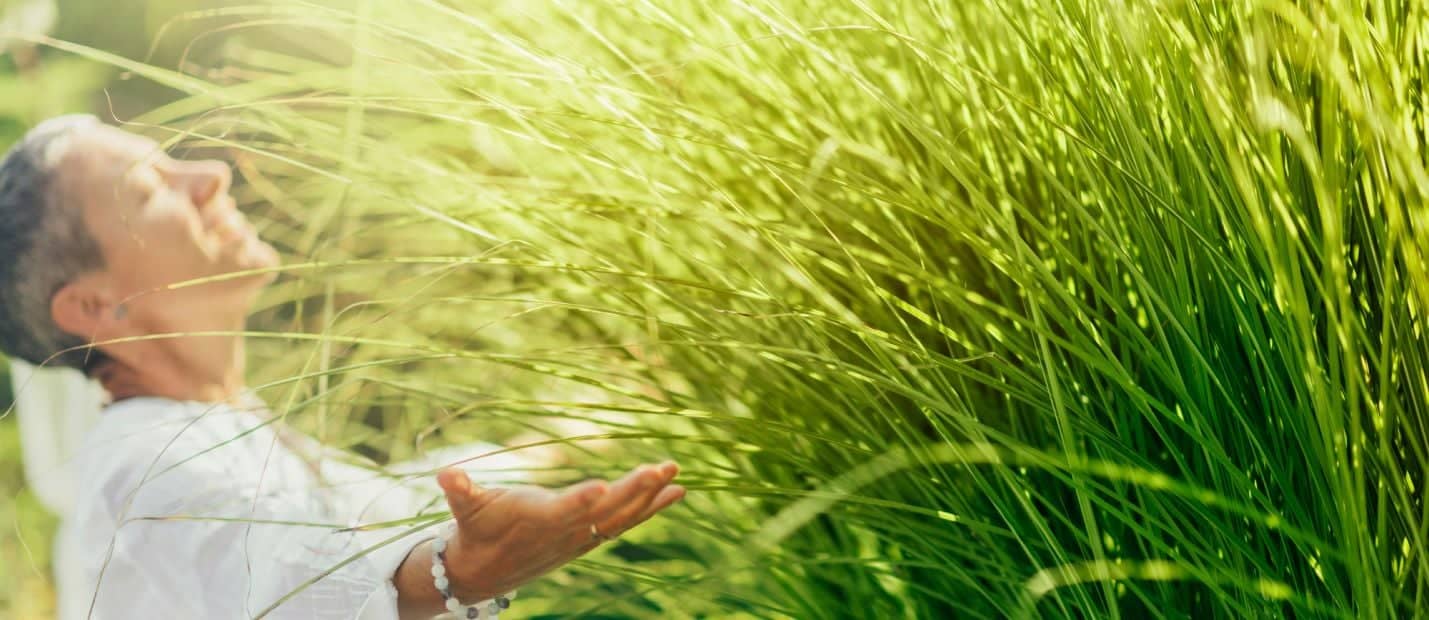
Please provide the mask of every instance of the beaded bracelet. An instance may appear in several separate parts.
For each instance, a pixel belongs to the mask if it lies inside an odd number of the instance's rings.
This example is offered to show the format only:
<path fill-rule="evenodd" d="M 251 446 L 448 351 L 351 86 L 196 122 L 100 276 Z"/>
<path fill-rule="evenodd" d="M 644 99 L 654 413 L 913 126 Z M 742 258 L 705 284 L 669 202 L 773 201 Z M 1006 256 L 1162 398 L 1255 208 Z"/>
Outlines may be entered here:
<path fill-rule="evenodd" d="M 501 612 L 510 606 L 510 601 L 516 597 L 515 591 L 469 606 L 461 603 L 452 595 L 449 581 L 446 576 L 445 562 L 445 552 L 449 539 L 455 530 L 455 523 L 450 523 L 433 542 L 432 572 L 436 588 L 445 600 L 445 607 L 459 618 L 488 620 L 496 620 Z"/>

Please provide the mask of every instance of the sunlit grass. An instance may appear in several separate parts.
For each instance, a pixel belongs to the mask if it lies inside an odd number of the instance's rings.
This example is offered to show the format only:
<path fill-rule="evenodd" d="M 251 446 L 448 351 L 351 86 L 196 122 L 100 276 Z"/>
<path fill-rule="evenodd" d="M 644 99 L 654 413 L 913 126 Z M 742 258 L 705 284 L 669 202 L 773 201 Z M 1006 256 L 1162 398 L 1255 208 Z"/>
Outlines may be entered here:
<path fill-rule="evenodd" d="M 1419 306 L 1425 304 L 1423 106 L 1425 18 L 1417 4 L 1373 2 L 759 2 L 505 3 L 456 8 L 442 2 L 285 3 L 188 17 L 238 20 L 224 68 L 186 76 L 53 42 L 194 95 L 126 122 L 178 145 L 223 145 L 236 160 L 242 201 L 263 213 L 264 233 L 292 257 L 258 318 L 267 333 L 253 339 L 255 382 L 297 425 L 386 461 L 463 439 L 564 438 L 574 457 L 553 479 L 608 474 L 641 458 L 671 455 L 684 464 L 691 497 L 662 524 L 533 587 L 522 613 L 732 617 L 1417 617 L 1426 602 L 1423 398 L 1428 395 Z M 594 418 L 600 433 L 569 432 L 553 422 Z M 581 450 L 594 435 L 608 435 L 616 450 Z"/>
<path fill-rule="evenodd" d="M 8 617 L 27 620 L 53 616 L 53 587 L 49 573 L 51 555 L 49 543 L 56 532 L 56 518 L 45 511 L 37 497 L 25 487 L 21 466 L 20 435 L 14 417 L 0 419 L 0 496 L 6 498 L 0 504 L 0 525 L 5 531 L 0 536 L 0 583 L 5 584 L 0 591 L 0 608 Z M 6 387 L 0 389 L 0 402 L 8 402 L 8 377 L 0 373 Z"/>

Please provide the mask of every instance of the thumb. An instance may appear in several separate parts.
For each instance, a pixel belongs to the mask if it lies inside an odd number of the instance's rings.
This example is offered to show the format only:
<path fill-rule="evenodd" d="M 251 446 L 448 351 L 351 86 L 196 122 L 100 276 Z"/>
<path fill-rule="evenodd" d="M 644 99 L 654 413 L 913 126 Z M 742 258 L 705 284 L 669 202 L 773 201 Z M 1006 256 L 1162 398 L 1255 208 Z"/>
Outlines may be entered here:
<path fill-rule="evenodd" d="M 454 517 L 461 521 L 468 518 L 479 509 L 484 502 L 485 491 L 473 484 L 465 470 L 454 467 L 449 467 L 440 471 L 437 475 L 437 482 L 446 495 L 446 499 Z"/>

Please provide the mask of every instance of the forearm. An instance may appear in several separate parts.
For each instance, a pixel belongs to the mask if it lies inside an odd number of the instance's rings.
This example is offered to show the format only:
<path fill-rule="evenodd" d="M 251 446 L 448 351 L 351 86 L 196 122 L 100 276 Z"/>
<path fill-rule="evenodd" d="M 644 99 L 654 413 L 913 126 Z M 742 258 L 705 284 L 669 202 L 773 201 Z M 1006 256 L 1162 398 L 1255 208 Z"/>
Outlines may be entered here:
<path fill-rule="evenodd" d="M 398 608 L 400 620 L 425 620 L 447 611 L 445 599 L 435 586 L 435 579 L 432 573 L 432 542 L 428 540 L 416 545 L 408 554 L 393 576 L 393 583 L 398 593 Z M 462 589 L 453 584 L 454 593 L 461 601 L 479 601 L 491 598 L 500 593 L 484 587 Z"/>
<path fill-rule="evenodd" d="M 431 570 L 432 566 L 432 556 L 431 541 L 426 541 L 415 546 L 394 574 L 393 583 L 397 590 L 399 615 L 401 620 L 426 620 L 446 611 L 443 598 L 436 588 Z"/>

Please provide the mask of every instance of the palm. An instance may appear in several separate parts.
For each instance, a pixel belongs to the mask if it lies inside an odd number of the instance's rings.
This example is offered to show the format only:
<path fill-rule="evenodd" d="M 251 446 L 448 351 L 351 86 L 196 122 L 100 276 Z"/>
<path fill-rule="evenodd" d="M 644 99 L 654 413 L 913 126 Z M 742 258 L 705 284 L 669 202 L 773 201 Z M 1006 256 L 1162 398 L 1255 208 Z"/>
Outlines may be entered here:
<path fill-rule="evenodd" d="M 481 600 L 513 589 L 588 552 L 600 543 L 592 529 L 606 536 L 615 537 L 641 523 L 682 497 L 685 489 L 670 483 L 679 469 L 672 462 L 659 466 L 641 466 L 613 484 L 594 479 L 558 491 L 529 486 L 506 489 L 483 489 L 473 486 L 464 471 L 451 467 L 437 475 L 458 526 L 446 553 L 447 574 L 458 598 Z"/>

